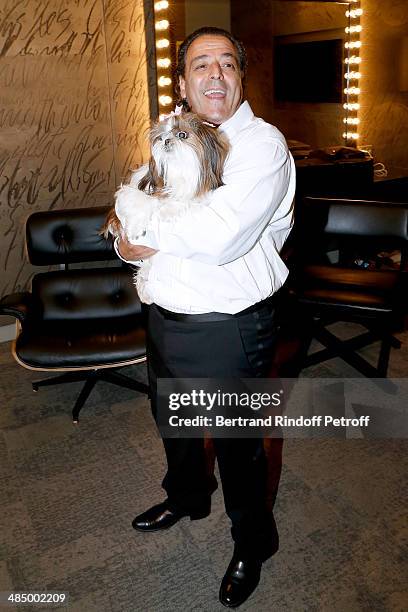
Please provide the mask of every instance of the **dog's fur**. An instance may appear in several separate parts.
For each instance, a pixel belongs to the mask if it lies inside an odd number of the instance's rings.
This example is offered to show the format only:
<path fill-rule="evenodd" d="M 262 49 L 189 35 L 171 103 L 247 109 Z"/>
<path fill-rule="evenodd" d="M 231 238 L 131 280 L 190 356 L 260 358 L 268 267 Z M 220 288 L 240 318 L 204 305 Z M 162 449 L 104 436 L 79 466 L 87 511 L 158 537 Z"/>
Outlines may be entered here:
<path fill-rule="evenodd" d="M 122 185 L 115 195 L 116 204 L 108 216 L 102 232 L 106 236 L 110 233 L 116 236 L 124 236 L 135 245 L 147 231 L 152 214 L 156 211 L 162 221 L 172 222 L 186 212 L 190 207 L 198 204 L 205 205 L 207 194 L 223 184 L 222 180 L 223 166 L 229 150 L 228 142 L 225 136 L 208 123 L 202 121 L 194 113 L 183 113 L 179 115 L 172 115 L 164 121 L 155 123 L 150 132 L 151 156 L 146 174 L 140 178 L 140 171 L 133 174 L 129 185 Z M 141 266 L 136 278 L 136 285 L 141 299 L 149 304 L 149 298 L 144 290 L 150 263 L 150 257 Z"/>

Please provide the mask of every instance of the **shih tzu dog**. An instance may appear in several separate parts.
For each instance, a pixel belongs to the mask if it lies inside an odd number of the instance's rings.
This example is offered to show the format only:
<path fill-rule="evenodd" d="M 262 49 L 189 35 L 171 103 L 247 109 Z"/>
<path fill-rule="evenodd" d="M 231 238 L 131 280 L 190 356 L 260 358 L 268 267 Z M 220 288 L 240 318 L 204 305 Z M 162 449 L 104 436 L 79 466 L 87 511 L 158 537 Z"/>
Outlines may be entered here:
<path fill-rule="evenodd" d="M 229 151 L 229 145 L 225 136 L 210 124 L 199 119 L 197 115 L 189 112 L 169 115 L 164 121 L 155 123 L 150 132 L 151 156 L 146 173 L 146 166 L 133 173 L 129 184 L 122 185 L 115 195 L 115 207 L 109 214 L 102 231 L 103 235 L 125 236 L 130 243 L 136 244 L 147 231 L 151 217 L 155 213 L 161 221 L 170 223 L 184 214 L 192 207 L 197 205 L 206 206 L 209 192 L 224 184 L 222 178 L 224 163 Z M 152 258 L 142 262 L 136 277 L 136 285 L 140 299 L 149 304 L 149 298 L 145 291 L 145 286 Z"/>

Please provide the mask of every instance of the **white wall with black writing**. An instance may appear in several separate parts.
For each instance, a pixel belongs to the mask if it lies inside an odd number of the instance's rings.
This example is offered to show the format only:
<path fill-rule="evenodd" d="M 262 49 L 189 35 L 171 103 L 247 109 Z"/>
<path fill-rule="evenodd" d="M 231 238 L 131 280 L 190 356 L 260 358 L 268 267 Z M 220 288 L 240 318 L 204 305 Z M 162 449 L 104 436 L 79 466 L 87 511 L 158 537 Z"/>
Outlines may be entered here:
<path fill-rule="evenodd" d="M 33 271 L 27 263 L 24 251 L 24 221 L 33 211 L 110 204 L 117 186 L 125 179 L 129 169 L 136 168 L 148 158 L 148 150 L 145 134 L 150 122 L 148 64 L 154 62 L 154 56 L 146 45 L 146 21 L 152 17 L 144 9 L 152 4 L 142 0 L 2 0 L 0 6 L 0 295 L 26 289 Z"/>

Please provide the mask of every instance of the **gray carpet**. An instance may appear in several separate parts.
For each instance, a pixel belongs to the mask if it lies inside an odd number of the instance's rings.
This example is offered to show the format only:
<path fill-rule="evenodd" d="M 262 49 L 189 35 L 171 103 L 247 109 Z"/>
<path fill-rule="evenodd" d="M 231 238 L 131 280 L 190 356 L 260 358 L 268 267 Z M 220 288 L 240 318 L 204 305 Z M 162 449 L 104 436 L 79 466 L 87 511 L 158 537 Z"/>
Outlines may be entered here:
<path fill-rule="evenodd" d="M 152 534 L 136 533 L 130 525 L 134 515 L 163 498 L 160 484 L 164 469 L 162 447 L 145 399 L 130 391 L 99 382 L 88 401 L 78 426 L 73 426 L 69 414 L 80 387 L 79 383 L 45 388 L 34 394 L 29 385 L 36 375 L 18 366 L 11 358 L 8 344 L 0 345 L 1 436 L 0 441 L 1 530 L 0 591 L 53 591 L 69 593 L 69 602 L 63 609 L 81 612 L 172 612 L 178 610 L 223 611 L 218 601 L 219 584 L 231 555 L 232 549 L 220 488 L 214 495 L 212 515 L 201 522 L 184 519 L 167 532 Z M 398 440 L 293 440 L 285 442 L 281 485 L 275 509 L 282 549 L 264 565 L 259 589 L 240 610 L 307 612 L 407 611 L 407 465 L 406 442 Z M 393 351 L 389 376 L 406 376 L 408 369 L 408 332 L 403 333 L 404 349 Z M 303 373 L 310 376 L 354 375 L 341 361 L 333 360 Z M 55 609 L 51 606 L 31 609 Z"/>

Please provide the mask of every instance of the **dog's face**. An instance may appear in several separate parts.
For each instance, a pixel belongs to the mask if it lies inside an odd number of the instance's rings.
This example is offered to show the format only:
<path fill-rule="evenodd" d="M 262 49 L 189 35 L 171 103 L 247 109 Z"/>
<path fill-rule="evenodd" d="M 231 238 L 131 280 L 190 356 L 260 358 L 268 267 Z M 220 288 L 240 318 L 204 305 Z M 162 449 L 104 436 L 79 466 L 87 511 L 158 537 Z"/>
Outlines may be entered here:
<path fill-rule="evenodd" d="M 202 121 L 193 113 L 184 113 L 170 117 L 163 121 L 155 124 L 151 130 L 150 137 L 152 156 L 149 166 L 149 173 L 139 182 L 139 188 L 152 193 L 162 193 L 173 197 L 188 198 L 196 198 L 201 196 L 205 193 L 222 185 L 222 178 L 223 166 L 229 149 L 227 139 L 213 127 Z"/>
<path fill-rule="evenodd" d="M 183 115 L 171 116 L 164 121 L 155 124 L 151 130 L 150 137 L 152 149 L 152 153 L 157 162 L 162 155 L 167 155 L 176 152 L 178 147 L 187 146 L 191 147 L 194 139 L 196 140 L 199 127 L 199 120 L 194 120 L 195 116 L 189 113 Z"/>

